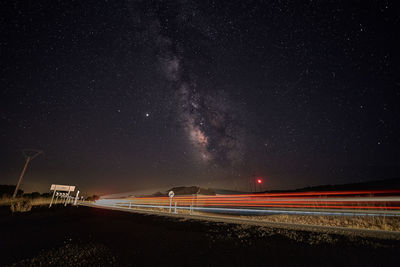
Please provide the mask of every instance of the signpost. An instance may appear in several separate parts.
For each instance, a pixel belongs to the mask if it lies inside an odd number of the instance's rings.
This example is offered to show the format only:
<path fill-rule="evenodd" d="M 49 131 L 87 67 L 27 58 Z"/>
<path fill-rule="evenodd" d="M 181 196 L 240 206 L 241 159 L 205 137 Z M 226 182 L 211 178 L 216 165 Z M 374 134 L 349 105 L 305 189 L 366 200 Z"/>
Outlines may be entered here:
<path fill-rule="evenodd" d="M 75 205 L 77 205 L 77 202 L 80 191 L 78 190 L 75 197 L 74 204 Z"/>
<path fill-rule="evenodd" d="M 75 186 L 66 185 L 62 185 L 52 184 L 50 188 L 50 192 L 52 190 L 54 191 L 52 197 L 51 202 L 49 206 L 49 208 L 51 207 L 55 196 L 57 191 L 67 191 L 66 197 L 65 206 L 67 205 L 67 200 L 71 191 L 72 193 L 75 189 Z M 78 193 L 79 195 L 79 190 Z"/>
<path fill-rule="evenodd" d="M 171 213 L 171 210 L 172 206 L 171 208 L 172 202 L 172 200 L 174 196 L 174 192 L 172 191 L 171 190 L 168 194 L 170 198 L 170 199 L 169 213 Z"/>

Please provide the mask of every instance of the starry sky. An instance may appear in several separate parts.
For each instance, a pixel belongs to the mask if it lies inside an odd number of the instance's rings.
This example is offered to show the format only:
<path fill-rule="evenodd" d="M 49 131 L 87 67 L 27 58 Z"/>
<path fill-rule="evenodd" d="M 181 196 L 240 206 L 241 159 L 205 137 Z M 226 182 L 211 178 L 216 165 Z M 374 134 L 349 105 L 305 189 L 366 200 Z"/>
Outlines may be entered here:
<path fill-rule="evenodd" d="M 39 1 L 2 1 L 0 23 L 1 88 L 0 93 L 0 184 L 15 184 L 24 163 L 22 149 L 32 148 L 43 150 L 44 154 L 32 160 L 23 182 L 24 191 L 47 191 L 51 183 L 76 185 L 84 192 L 102 194 L 190 185 L 249 190 L 249 177 L 255 175 L 264 177 L 264 189 L 288 189 L 312 185 L 345 183 L 400 177 L 400 109 L 399 40 L 400 13 L 393 3 L 385 1 L 172 1 Z"/>

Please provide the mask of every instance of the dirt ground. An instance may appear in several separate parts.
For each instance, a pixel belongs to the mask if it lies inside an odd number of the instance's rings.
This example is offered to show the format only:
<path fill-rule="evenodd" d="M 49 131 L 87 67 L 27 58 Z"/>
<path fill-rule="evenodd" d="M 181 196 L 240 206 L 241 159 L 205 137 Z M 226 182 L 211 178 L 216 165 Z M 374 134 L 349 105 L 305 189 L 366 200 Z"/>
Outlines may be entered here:
<path fill-rule="evenodd" d="M 31 212 L 12 214 L 6 208 L 0 209 L 0 248 L 1 258 L 0 265 L 27 266 L 228 266 L 302 266 L 306 265 L 341 266 L 382 266 L 397 265 L 400 251 L 400 241 L 354 236 L 299 231 L 276 228 L 201 221 L 139 214 L 85 207 L 57 207 L 50 209 L 46 207 L 34 207 Z"/>

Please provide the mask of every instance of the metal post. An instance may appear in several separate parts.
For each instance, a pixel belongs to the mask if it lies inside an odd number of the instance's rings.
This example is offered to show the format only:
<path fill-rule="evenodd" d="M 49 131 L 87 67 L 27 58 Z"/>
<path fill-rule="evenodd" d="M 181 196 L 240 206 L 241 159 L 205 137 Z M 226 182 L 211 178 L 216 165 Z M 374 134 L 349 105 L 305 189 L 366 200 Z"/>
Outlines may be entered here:
<path fill-rule="evenodd" d="M 24 175 L 31 158 L 29 155 L 26 159 L 26 161 L 23 169 L 20 176 L 14 192 L 13 197 L 14 198 L 16 197 L 19 187 Z"/>
<path fill-rule="evenodd" d="M 66 206 L 69 198 L 70 190 L 71 189 L 70 186 L 66 197 L 65 205 L 63 206 Z"/>
<path fill-rule="evenodd" d="M 54 190 L 51 201 L 49 207 L 49 209 L 52 205 L 54 197 L 56 193 L 56 189 L 54 189 Z"/>
<path fill-rule="evenodd" d="M 129 209 L 131 209 L 131 206 L 132 202 L 130 202 L 129 205 Z"/>
<path fill-rule="evenodd" d="M 195 194 L 192 194 L 192 201 L 190 209 L 190 214 L 193 214 L 194 198 Z"/>
<path fill-rule="evenodd" d="M 174 212 L 176 215 L 177 211 L 177 202 L 175 202 L 175 210 Z"/>
<path fill-rule="evenodd" d="M 169 213 L 171 213 L 172 197 L 171 199 L 170 197 L 170 204 L 169 209 Z"/>
<path fill-rule="evenodd" d="M 78 196 L 80 191 L 78 190 L 75 197 L 74 205 L 76 206 L 77 204 Z"/>

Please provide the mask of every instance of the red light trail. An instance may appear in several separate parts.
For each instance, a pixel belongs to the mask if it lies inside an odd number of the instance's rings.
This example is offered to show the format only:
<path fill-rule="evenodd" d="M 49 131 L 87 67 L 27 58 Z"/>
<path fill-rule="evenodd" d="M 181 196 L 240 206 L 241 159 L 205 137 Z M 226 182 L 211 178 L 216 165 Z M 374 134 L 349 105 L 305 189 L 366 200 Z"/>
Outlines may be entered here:
<path fill-rule="evenodd" d="M 176 196 L 173 201 L 177 203 L 181 207 L 188 207 L 192 206 L 199 207 L 226 207 L 233 208 L 237 207 L 260 208 L 269 208 L 314 209 L 312 210 L 325 209 L 368 210 L 400 210 L 400 190 L 375 190 L 373 191 L 341 191 L 319 192 L 302 192 L 280 193 L 247 194 L 235 195 L 217 195 L 213 196 L 207 195 L 183 196 Z M 132 204 L 148 205 L 169 206 L 170 197 L 140 197 L 136 198 L 127 198 Z"/>
<path fill-rule="evenodd" d="M 158 197 L 132 197 L 116 199 L 101 199 L 96 201 L 95 205 L 108 207 L 116 207 L 124 209 L 138 208 L 141 209 L 155 209 L 166 212 L 170 210 L 171 203 L 174 210 L 187 210 L 191 212 L 196 211 L 216 213 L 231 213 L 244 215 L 257 214 L 255 215 L 278 214 L 319 215 L 348 216 L 400 216 L 400 190 L 380 190 L 366 191 L 361 190 L 359 191 L 300 192 L 286 192 L 250 194 L 226 195 L 189 195 L 175 196 L 172 198 L 166 196 Z"/>

